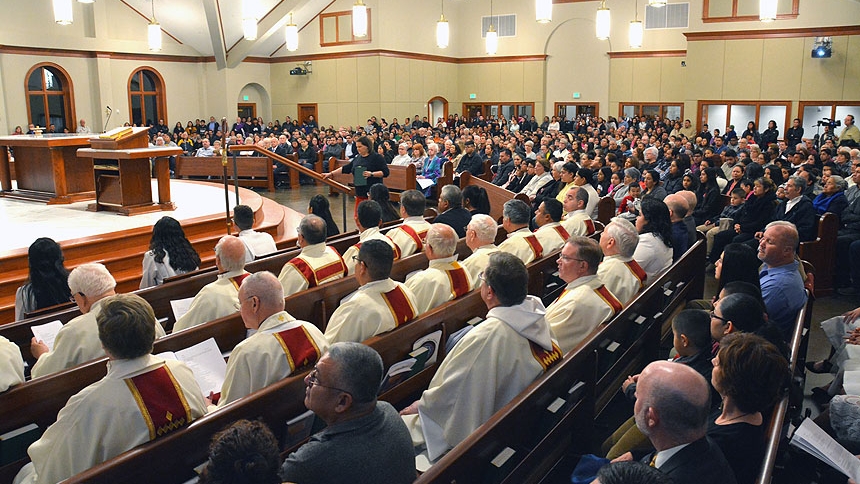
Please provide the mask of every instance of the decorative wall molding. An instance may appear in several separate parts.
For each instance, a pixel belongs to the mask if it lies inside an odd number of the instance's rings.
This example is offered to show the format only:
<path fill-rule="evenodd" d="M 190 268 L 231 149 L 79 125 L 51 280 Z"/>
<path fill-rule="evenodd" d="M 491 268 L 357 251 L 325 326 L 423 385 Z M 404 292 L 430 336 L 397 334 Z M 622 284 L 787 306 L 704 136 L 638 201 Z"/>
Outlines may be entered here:
<path fill-rule="evenodd" d="M 860 25 L 853 25 L 851 26 L 841 26 L 814 28 L 802 28 L 755 30 L 717 31 L 707 32 L 685 32 L 684 34 L 688 42 L 697 41 L 729 40 L 764 39 L 787 38 L 795 38 L 829 36 L 839 36 L 860 35 Z"/>
<path fill-rule="evenodd" d="M 659 50 L 655 51 L 632 51 L 608 52 L 608 56 L 612 59 L 639 58 L 670 57 L 684 57 L 688 54 L 686 50 Z"/>

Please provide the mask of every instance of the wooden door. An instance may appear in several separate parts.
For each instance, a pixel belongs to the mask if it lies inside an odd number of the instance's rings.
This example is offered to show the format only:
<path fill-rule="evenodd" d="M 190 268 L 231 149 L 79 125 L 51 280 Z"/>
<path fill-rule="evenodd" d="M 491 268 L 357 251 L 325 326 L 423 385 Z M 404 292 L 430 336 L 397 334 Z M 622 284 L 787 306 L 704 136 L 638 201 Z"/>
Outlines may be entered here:
<path fill-rule="evenodd" d="M 304 123 L 307 120 L 312 116 L 319 126 L 320 123 L 317 111 L 317 103 L 311 104 L 298 104 L 297 107 L 298 119 L 300 123 Z"/>
<path fill-rule="evenodd" d="M 251 119 L 257 117 L 256 112 L 256 103 L 238 103 L 238 116 L 244 118 Z"/>

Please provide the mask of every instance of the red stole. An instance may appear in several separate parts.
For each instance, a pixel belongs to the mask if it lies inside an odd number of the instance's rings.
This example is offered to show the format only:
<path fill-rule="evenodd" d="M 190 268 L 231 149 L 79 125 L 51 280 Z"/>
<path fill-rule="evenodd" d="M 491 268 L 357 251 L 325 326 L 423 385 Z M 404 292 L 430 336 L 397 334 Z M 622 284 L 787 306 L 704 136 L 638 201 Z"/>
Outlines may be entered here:
<path fill-rule="evenodd" d="M 558 234 L 563 240 L 566 243 L 570 236 L 569 234 L 563 226 L 559 224 L 554 227 L 554 228 Z"/>
<path fill-rule="evenodd" d="M 135 400 L 148 427 L 151 440 L 188 425 L 192 420 L 190 408 L 184 395 L 178 383 L 166 365 L 159 367 L 134 377 L 124 379 Z"/>
<path fill-rule="evenodd" d="M 553 340 L 552 345 L 552 351 L 547 351 L 539 345 L 529 340 L 530 347 L 532 354 L 544 370 L 545 371 L 552 367 L 563 358 L 563 354 L 557 344 Z"/>
<path fill-rule="evenodd" d="M 623 304 L 617 300 L 617 299 L 603 284 L 597 288 L 593 290 L 604 302 L 612 308 L 613 312 L 613 316 L 618 314 L 623 308 Z"/>
<path fill-rule="evenodd" d="M 595 227 L 592 219 L 588 218 L 587 218 L 583 220 L 583 221 L 586 226 L 587 230 L 587 235 L 589 236 L 594 234 L 595 232 Z"/>
<path fill-rule="evenodd" d="M 537 239 L 537 237 L 532 234 L 523 237 L 528 244 L 531 250 L 533 251 L 535 260 L 541 258 L 543 249 L 541 244 Z"/>
<path fill-rule="evenodd" d="M 395 328 L 412 320 L 415 316 L 415 309 L 406 294 L 400 286 L 397 284 L 393 290 L 380 294 L 391 312 L 395 322 Z"/>
<path fill-rule="evenodd" d="M 639 281 L 640 283 L 640 288 L 645 286 L 644 285 L 647 278 L 647 274 L 635 260 L 631 259 L 631 260 L 625 263 L 628 268 Z"/>
<path fill-rule="evenodd" d="M 320 355 L 320 351 L 318 346 L 312 337 L 301 324 L 297 327 L 289 329 L 273 334 L 280 344 L 288 361 L 291 371 L 293 371 L 298 367 L 303 367 L 316 362 Z"/>
<path fill-rule="evenodd" d="M 229 278 L 236 290 L 238 291 L 241 284 L 244 280 L 244 279 L 250 275 L 250 273 L 244 273 L 230 278 Z"/>
<path fill-rule="evenodd" d="M 416 246 L 416 252 L 419 252 L 423 250 L 423 243 L 426 236 L 427 231 L 426 230 L 420 233 L 418 232 L 412 227 L 406 224 L 404 224 L 399 227 L 415 242 Z"/>
<path fill-rule="evenodd" d="M 458 262 L 453 262 L 452 265 L 454 268 L 445 271 L 449 278 L 449 281 L 451 285 L 452 294 L 454 299 L 458 298 L 468 293 L 471 289 L 466 271 L 460 266 Z"/>
<path fill-rule="evenodd" d="M 328 247 L 338 256 L 337 260 L 320 267 L 315 270 L 300 255 L 287 262 L 297 269 L 300 274 L 304 277 L 308 285 L 308 288 L 312 288 L 331 279 L 336 278 L 337 275 L 343 276 L 348 272 L 341 256 L 334 248 Z"/>

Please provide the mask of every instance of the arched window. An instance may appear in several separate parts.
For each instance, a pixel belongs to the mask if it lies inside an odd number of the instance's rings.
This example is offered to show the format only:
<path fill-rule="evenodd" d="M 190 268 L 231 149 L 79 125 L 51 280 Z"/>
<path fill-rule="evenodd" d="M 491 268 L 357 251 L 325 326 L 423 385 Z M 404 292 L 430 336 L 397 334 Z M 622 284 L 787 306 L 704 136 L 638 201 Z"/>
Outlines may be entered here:
<path fill-rule="evenodd" d="M 29 72 L 26 79 L 28 118 L 36 126 L 48 128 L 53 124 L 57 133 L 61 133 L 66 128 L 74 132 L 76 123 L 73 108 L 72 85 L 68 73 L 56 64 L 44 63 L 34 66 Z"/>
<path fill-rule="evenodd" d="M 166 117 L 166 104 L 164 92 L 164 83 L 160 73 L 149 67 L 142 67 L 133 72 L 129 80 L 129 103 L 132 123 L 138 126 L 146 126 L 150 123 L 155 124 Z"/>

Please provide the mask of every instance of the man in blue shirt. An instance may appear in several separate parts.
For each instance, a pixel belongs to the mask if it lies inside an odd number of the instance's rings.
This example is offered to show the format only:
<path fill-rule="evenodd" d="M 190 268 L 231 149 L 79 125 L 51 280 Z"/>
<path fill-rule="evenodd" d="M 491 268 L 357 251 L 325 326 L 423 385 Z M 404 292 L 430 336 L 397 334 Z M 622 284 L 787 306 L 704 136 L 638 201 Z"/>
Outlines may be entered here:
<path fill-rule="evenodd" d="M 794 224 L 784 221 L 775 221 L 767 225 L 759 244 L 758 257 L 763 263 L 760 272 L 760 281 L 762 294 L 770 321 L 775 324 L 786 336 L 791 332 L 798 312 L 805 304 L 807 296 L 798 269 L 798 263 L 795 258 L 795 252 L 799 243 L 799 236 Z"/>

